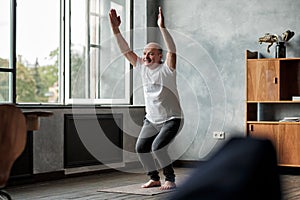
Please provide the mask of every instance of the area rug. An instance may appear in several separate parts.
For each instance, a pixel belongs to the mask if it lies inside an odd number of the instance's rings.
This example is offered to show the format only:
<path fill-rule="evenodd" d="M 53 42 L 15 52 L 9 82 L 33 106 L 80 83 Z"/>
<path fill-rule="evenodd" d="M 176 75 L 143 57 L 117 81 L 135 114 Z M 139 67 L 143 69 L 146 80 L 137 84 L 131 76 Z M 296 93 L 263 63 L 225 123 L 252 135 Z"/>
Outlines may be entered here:
<path fill-rule="evenodd" d="M 122 186 L 111 188 L 99 189 L 98 192 L 103 192 L 116 193 L 133 194 L 144 195 L 148 195 L 150 196 L 159 194 L 164 193 L 175 191 L 176 191 L 176 189 L 166 190 L 160 190 L 159 187 L 145 188 L 141 188 L 141 184 L 134 184 L 130 185 Z"/>

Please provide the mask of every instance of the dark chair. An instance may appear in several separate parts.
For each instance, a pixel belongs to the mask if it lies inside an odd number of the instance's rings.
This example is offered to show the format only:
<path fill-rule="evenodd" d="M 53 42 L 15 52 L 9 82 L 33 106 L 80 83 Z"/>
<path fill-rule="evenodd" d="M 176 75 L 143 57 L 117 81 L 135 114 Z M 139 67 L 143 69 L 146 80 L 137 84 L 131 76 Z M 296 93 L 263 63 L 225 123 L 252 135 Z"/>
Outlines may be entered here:
<path fill-rule="evenodd" d="M 277 164 L 276 152 L 272 144 L 269 140 L 263 140 L 251 138 L 233 138 L 227 142 L 224 146 L 219 149 L 214 156 L 204 163 L 199 165 L 192 173 L 188 179 L 181 185 L 178 188 L 169 198 L 173 200 L 192 200 L 196 199 L 207 200 L 263 200 L 268 199 L 277 200 L 281 199 L 281 187 Z"/>

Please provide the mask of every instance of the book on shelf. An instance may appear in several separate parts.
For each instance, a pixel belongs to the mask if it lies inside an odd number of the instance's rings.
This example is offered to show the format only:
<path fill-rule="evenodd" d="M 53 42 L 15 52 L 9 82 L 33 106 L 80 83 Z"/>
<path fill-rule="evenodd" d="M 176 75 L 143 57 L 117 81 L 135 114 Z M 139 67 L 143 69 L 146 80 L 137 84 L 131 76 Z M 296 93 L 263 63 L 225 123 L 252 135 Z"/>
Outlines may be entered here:
<path fill-rule="evenodd" d="M 299 122 L 300 121 L 300 117 L 284 117 L 284 118 L 279 121 L 281 122 Z"/>
<path fill-rule="evenodd" d="M 300 101 L 300 96 L 293 96 L 292 99 L 292 101 Z"/>

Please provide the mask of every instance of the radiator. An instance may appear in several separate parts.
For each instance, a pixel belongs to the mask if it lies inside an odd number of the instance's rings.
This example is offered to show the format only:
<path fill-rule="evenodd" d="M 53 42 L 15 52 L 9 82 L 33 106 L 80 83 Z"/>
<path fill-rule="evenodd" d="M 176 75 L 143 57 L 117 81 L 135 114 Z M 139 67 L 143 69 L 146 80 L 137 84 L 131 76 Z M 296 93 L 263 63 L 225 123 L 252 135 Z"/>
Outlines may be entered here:
<path fill-rule="evenodd" d="M 123 114 L 99 114 L 95 115 L 87 114 L 66 114 L 64 118 L 65 122 L 64 135 L 64 167 L 67 168 L 82 167 L 87 166 L 108 164 L 121 163 L 123 162 L 123 150 L 122 152 L 123 144 Z"/>

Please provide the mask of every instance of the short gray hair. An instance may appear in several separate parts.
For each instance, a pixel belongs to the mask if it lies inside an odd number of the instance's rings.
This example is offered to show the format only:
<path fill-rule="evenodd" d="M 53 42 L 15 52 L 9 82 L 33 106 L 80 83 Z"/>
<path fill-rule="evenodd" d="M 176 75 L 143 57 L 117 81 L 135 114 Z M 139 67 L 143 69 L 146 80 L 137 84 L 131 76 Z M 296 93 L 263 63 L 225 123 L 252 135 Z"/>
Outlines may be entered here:
<path fill-rule="evenodd" d="M 143 48 L 145 49 L 151 46 L 157 49 L 161 55 L 163 53 L 163 49 L 162 49 L 161 45 L 155 42 L 150 42 Z"/>

